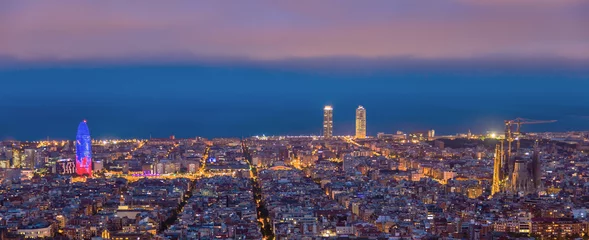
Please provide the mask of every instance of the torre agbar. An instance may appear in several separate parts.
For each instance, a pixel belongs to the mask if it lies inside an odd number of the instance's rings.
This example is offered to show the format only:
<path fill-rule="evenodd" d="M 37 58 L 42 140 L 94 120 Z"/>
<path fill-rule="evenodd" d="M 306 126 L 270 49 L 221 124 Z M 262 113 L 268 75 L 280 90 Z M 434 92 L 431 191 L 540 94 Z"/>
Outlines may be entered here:
<path fill-rule="evenodd" d="M 85 175 L 92 176 L 92 155 L 91 144 L 92 146 L 91 139 L 89 129 L 87 125 L 86 119 L 79 124 L 77 132 L 76 141 L 76 173 L 79 175 Z"/>

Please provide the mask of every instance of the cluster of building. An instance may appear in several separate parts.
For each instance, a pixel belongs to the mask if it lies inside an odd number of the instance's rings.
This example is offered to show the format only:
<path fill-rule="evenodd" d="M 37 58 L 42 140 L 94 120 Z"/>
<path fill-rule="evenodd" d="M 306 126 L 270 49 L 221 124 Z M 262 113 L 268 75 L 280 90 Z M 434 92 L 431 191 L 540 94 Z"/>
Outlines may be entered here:
<path fill-rule="evenodd" d="M 257 180 L 261 187 L 262 196 L 261 200 L 267 210 L 273 236 L 277 239 L 311 239 L 343 237 L 376 237 L 382 235 L 377 231 L 375 226 L 359 219 L 353 215 L 351 211 L 347 209 L 330 197 L 327 192 L 322 189 L 320 184 L 305 176 L 303 171 L 283 166 L 275 166 L 260 171 Z"/>
<path fill-rule="evenodd" d="M 90 178 L 78 181 L 70 176 L 50 175 L 43 177 L 36 175 L 30 179 L 25 179 L 7 184 L 3 184 L 3 190 L 0 194 L 2 205 L 0 209 L 0 229 L 2 233 L 2 239 L 41 238 L 64 237 L 70 239 L 88 239 L 92 237 L 101 237 L 107 239 L 152 239 L 158 232 L 164 222 L 177 210 L 180 203 L 185 200 L 185 195 L 192 186 L 191 179 L 173 179 L 169 180 L 155 179 L 143 179 L 133 182 L 128 181 L 123 178 Z"/>
<path fill-rule="evenodd" d="M 80 123 L 75 141 L 0 142 L 0 239 L 49 238 L 76 239 L 373 239 L 510 239 L 535 237 L 543 239 L 589 237 L 589 136 L 588 132 L 512 134 L 509 130 L 500 140 L 493 132 L 483 135 L 464 134 L 437 138 L 433 130 L 419 132 L 390 134 L 380 133 L 375 137 L 366 136 L 366 110 L 360 106 L 356 112 L 356 137 L 333 136 L 332 107 L 324 108 L 324 136 L 292 136 L 204 139 L 153 138 L 146 140 L 92 140 L 86 121 Z"/>
<path fill-rule="evenodd" d="M 269 210 L 276 237 L 315 236 L 360 237 L 354 223 L 367 224 L 377 230 L 370 237 L 426 239 L 436 237 L 468 239 L 490 239 L 528 237 L 551 238 L 569 238 L 587 236 L 589 229 L 587 210 L 589 183 L 589 157 L 584 148 L 588 142 L 587 137 L 580 145 L 551 140 L 521 139 L 521 146 L 518 151 L 513 150 L 513 169 L 510 173 L 509 182 L 503 182 L 503 191 L 493 192 L 494 174 L 498 155 L 496 145 L 502 143 L 496 139 L 464 138 L 440 138 L 430 141 L 427 134 L 400 134 L 402 138 L 390 138 L 383 136 L 379 138 L 353 139 L 345 137 L 320 138 L 314 137 L 256 137 L 245 140 L 252 153 L 253 162 L 260 174 L 258 180 L 263 188 L 264 203 Z M 350 231 L 337 231 L 338 222 L 326 225 L 318 224 L 317 214 L 312 214 L 315 199 L 345 217 Z M 294 212 L 305 212 L 295 222 L 305 224 L 297 226 L 289 216 L 292 206 L 312 206 L 298 209 Z M 302 186 L 310 191 L 299 190 L 297 186 Z M 335 224 L 335 230 L 328 227 Z"/>
<path fill-rule="evenodd" d="M 167 237 L 177 239 L 261 239 L 262 235 L 257 216 L 256 205 L 253 194 L 251 182 L 248 178 L 225 176 L 215 176 L 198 180 L 197 179 L 192 196 L 184 206 L 179 214 L 177 221 L 168 229 L 163 233 Z"/>
<path fill-rule="evenodd" d="M 256 210 L 250 182 L 249 165 L 244 160 L 240 139 L 177 139 L 173 137 L 162 139 L 136 140 L 91 140 L 85 120 L 79 127 L 76 141 L 0 142 L 0 160 L 4 165 L 0 171 L 0 239 L 45 238 L 86 239 L 162 239 L 181 236 L 191 238 L 197 232 L 202 240 L 207 236 L 203 231 L 189 231 L 185 228 L 179 232 L 180 226 L 199 224 L 212 224 L 212 229 L 216 229 L 221 225 L 230 227 L 220 232 L 216 230 L 209 232 L 210 237 L 218 239 L 222 236 L 227 239 L 261 239 L 261 234 L 257 221 Z M 188 217 L 194 212 L 185 212 L 192 209 L 200 213 L 203 207 L 208 208 L 202 212 L 203 219 Z M 217 210 L 212 204 L 215 200 L 210 196 L 220 196 L 217 203 L 224 202 Z M 210 204 L 202 205 L 203 198 L 211 199 Z M 234 212 L 227 215 L 230 206 Z M 210 187 L 215 182 L 218 187 Z"/>

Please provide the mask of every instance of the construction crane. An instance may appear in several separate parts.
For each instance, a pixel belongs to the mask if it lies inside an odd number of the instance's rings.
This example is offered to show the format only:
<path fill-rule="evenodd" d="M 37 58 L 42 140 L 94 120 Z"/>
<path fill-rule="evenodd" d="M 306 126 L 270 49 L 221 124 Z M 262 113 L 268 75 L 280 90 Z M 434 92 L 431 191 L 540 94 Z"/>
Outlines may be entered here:
<path fill-rule="evenodd" d="M 511 143 L 515 140 L 517 140 L 517 146 L 516 150 L 520 149 L 520 143 L 519 138 L 522 134 L 521 129 L 521 125 L 526 124 L 534 124 L 553 123 L 557 121 L 558 120 L 535 120 L 522 118 L 518 118 L 511 120 L 505 120 L 505 139 L 507 140 L 508 144 L 508 151 L 511 152 Z M 515 132 L 513 128 L 513 127 L 515 124 Z"/>
<path fill-rule="evenodd" d="M 515 159 L 512 155 L 512 143 L 515 139 L 517 142 L 517 151 L 520 147 L 521 125 L 526 124 L 532 124 L 553 123 L 557 120 L 534 120 L 521 118 L 517 118 L 512 120 L 505 120 L 505 140 L 501 140 L 496 146 L 495 151 L 495 156 L 493 170 L 493 177 L 492 194 L 503 191 L 506 186 L 504 185 L 509 181 L 509 177 L 513 173 L 515 165 Z M 536 141 L 535 150 L 535 155 L 538 147 Z"/>

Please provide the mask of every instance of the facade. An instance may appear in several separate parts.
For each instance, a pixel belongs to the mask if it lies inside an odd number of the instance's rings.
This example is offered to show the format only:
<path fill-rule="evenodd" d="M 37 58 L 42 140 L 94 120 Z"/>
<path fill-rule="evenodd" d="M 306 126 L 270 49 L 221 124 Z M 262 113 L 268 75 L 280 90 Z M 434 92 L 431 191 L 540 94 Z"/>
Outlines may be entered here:
<path fill-rule="evenodd" d="M 361 139 L 367 138 L 366 137 L 366 111 L 364 107 L 363 106 L 359 106 L 356 110 L 356 135 L 355 133 L 356 138 Z"/>
<path fill-rule="evenodd" d="M 532 178 L 534 185 L 534 187 L 535 191 L 539 191 L 542 187 L 541 176 L 541 166 L 539 158 L 539 150 L 535 149 L 532 157 L 531 164 L 530 168 L 532 173 Z"/>
<path fill-rule="evenodd" d="M 35 159 L 37 154 L 37 150 L 35 149 L 25 149 L 24 152 L 24 157 L 20 159 L 24 159 L 25 160 L 21 163 L 21 167 L 26 168 L 34 168 L 35 164 Z"/>
<path fill-rule="evenodd" d="M 329 105 L 324 107 L 324 111 L 323 128 L 323 134 L 324 138 L 331 138 L 333 133 L 333 110 L 332 106 Z"/>
<path fill-rule="evenodd" d="M 91 146 L 92 144 L 89 129 L 87 125 L 85 120 L 79 124 L 76 139 L 76 173 L 79 175 L 85 175 L 92 176 L 92 151 Z"/>
<path fill-rule="evenodd" d="M 93 166 L 92 170 L 95 171 L 101 171 L 104 167 L 104 163 L 102 161 L 98 160 L 93 162 Z"/>
<path fill-rule="evenodd" d="M 495 149 L 493 174 L 492 189 L 492 195 L 494 195 L 497 193 L 501 192 L 501 183 L 502 177 L 501 173 L 502 168 L 501 159 L 502 154 L 501 151 L 501 146 L 498 142 Z"/>
<path fill-rule="evenodd" d="M 515 193 L 519 193 L 528 194 L 534 192 L 534 184 L 533 180 L 528 171 L 528 163 L 522 160 L 516 160 L 515 163 L 510 183 L 511 183 L 511 192 Z"/>
<path fill-rule="evenodd" d="M 77 173 L 76 168 L 76 162 L 71 159 L 61 159 L 57 161 L 55 166 L 56 168 L 56 173 L 62 175 L 68 175 L 75 174 Z"/>
<path fill-rule="evenodd" d="M 532 218 L 532 228 L 531 233 L 543 239 L 548 239 L 552 238 L 557 239 L 571 239 L 575 236 L 578 236 L 584 232 L 583 223 L 575 219 L 567 218 Z"/>
<path fill-rule="evenodd" d="M 21 150 L 17 149 L 13 149 L 12 158 L 12 168 L 21 168 L 23 164 L 23 160 L 24 154 Z"/>
<path fill-rule="evenodd" d="M 541 176 L 542 174 L 540 170 L 541 166 L 538 149 L 534 149 L 531 160 L 524 156 L 510 154 L 511 150 L 510 142 L 506 144 L 502 141 L 496 145 L 495 151 L 492 188 L 492 195 L 501 192 L 519 193 L 524 195 L 540 191 L 542 188 Z M 509 167 L 511 163 L 513 163 L 513 167 Z"/>
<path fill-rule="evenodd" d="M 37 224 L 35 225 L 27 226 L 23 228 L 17 230 L 17 234 L 27 239 L 49 238 L 53 237 L 52 226 L 48 224 Z"/>

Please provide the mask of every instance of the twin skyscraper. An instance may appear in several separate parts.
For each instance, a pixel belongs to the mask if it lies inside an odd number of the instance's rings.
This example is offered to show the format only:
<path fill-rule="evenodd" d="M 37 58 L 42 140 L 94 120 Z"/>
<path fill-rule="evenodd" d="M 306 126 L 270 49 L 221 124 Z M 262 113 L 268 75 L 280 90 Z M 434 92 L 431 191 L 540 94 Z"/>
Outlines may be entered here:
<path fill-rule="evenodd" d="M 363 106 L 359 106 L 356 110 L 355 129 L 355 138 L 360 139 L 366 138 L 366 111 Z M 333 110 L 332 106 L 328 105 L 324 107 L 323 130 L 323 134 L 324 138 L 331 138 L 333 135 Z"/>

